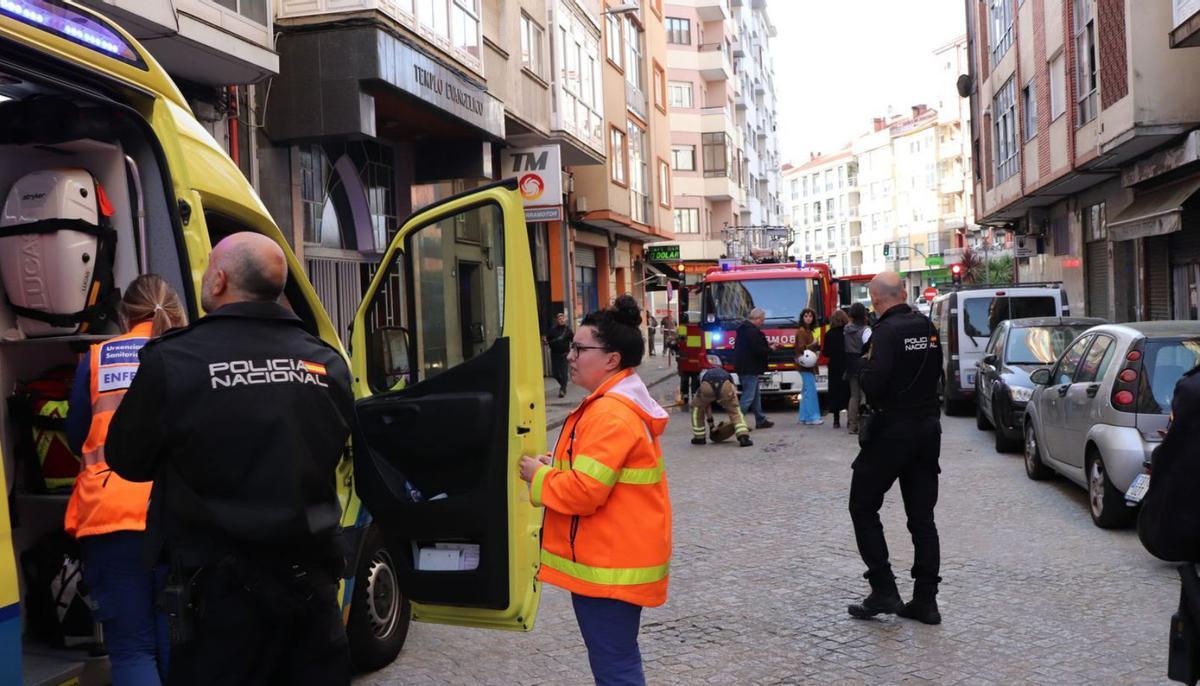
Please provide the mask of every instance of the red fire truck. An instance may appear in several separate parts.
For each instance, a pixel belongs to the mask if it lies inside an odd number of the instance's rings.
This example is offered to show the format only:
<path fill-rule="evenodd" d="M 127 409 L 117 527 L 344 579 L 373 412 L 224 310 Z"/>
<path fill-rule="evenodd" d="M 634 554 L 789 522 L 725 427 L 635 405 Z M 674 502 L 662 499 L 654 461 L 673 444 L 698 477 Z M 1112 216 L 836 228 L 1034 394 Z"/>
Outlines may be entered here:
<path fill-rule="evenodd" d="M 875 274 L 859 274 L 838 277 L 837 281 L 840 303 L 840 307 L 847 308 L 855 302 L 861 302 L 869 311 L 871 307 L 870 297 L 868 291 L 868 284 L 874 278 Z"/>
<path fill-rule="evenodd" d="M 715 354 L 726 369 L 733 370 L 733 358 L 736 330 L 754 308 L 762 308 L 767 313 L 763 329 L 769 341 L 784 346 L 770 354 L 768 372 L 762 378 L 761 388 L 764 395 L 786 395 L 799 393 L 801 386 L 799 369 L 795 361 L 795 337 L 801 311 L 808 307 L 816 311 L 818 320 L 817 337 L 820 341 L 838 304 L 838 293 L 828 264 L 795 262 L 778 264 L 726 265 L 708 271 L 700 287 L 699 325 L 703 352 Z M 827 389 L 827 361 L 821 357 L 816 381 L 820 392 Z M 699 359 L 702 366 L 709 366 L 702 354 Z"/>

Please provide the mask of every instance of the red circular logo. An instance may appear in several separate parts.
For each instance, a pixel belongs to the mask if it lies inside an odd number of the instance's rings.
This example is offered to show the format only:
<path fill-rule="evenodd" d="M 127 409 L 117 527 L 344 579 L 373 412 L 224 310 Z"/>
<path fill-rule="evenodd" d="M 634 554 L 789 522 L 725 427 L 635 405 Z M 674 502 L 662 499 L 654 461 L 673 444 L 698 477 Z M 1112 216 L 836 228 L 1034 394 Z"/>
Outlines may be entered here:
<path fill-rule="evenodd" d="M 527 201 L 534 201 L 540 198 L 544 191 L 544 182 L 539 175 L 530 173 L 523 176 L 519 179 L 519 187 L 522 197 Z"/>

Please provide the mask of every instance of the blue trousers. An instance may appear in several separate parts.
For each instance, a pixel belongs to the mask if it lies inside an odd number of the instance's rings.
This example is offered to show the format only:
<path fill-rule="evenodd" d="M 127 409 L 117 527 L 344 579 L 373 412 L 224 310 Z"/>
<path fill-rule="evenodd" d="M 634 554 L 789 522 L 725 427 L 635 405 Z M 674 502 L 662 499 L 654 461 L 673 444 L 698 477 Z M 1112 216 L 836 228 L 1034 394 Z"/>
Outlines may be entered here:
<path fill-rule="evenodd" d="M 589 662 L 597 686 L 645 686 L 645 681 L 640 652 L 637 641 L 642 607 L 618 600 L 607 598 L 596 598 L 572 594 L 573 606 L 588 653 Z"/>
<path fill-rule="evenodd" d="M 752 409 L 757 423 L 762 423 L 768 419 L 762 410 L 762 400 L 759 388 L 759 376 L 750 374 L 739 374 L 739 378 L 742 387 L 740 405 L 744 417 Z"/>
<path fill-rule="evenodd" d="M 818 393 L 816 384 L 815 373 L 801 371 L 800 375 L 802 380 L 802 398 L 799 410 L 799 422 L 812 423 L 821 421 L 821 416 Z"/>
<path fill-rule="evenodd" d="M 142 565 L 143 532 L 123 531 L 106 534 L 80 537 L 79 541 L 84 580 L 90 598 L 97 606 L 93 616 L 103 625 L 105 643 L 109 653 L 114 686 L 158 686 L 165 682 L 169 642 L 165 617 L 155 610 L 155 600 L 165 581 L 165 569 L 149 570 Z"/>

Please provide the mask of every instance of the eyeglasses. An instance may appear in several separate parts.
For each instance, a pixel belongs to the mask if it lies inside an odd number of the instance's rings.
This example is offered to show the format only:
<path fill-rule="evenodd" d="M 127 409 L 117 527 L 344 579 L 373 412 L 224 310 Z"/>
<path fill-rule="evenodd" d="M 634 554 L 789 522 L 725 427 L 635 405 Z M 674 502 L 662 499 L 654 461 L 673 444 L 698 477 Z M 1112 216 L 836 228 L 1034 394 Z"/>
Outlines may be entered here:
<path fill-rule="evenodd" d="M 608 349 L 602 346 L 590 346 L 578 344 L 574 342 L 570 344 L 570 351 L 575 353 L 578 356 L 582 351 L 589 350 L 598 350 L 607 351 Z"/>

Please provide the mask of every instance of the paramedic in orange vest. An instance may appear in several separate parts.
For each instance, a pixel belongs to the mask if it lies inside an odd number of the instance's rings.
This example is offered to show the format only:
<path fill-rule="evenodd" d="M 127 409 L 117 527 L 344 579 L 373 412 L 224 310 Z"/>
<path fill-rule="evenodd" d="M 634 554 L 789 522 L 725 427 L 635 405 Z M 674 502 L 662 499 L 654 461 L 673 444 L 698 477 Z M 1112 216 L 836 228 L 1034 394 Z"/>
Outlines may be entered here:
<path fill-rule="evenodd" d="M 545 508 L 539 579 L 569 591 L 597 685 L 644 685 L 645 681 L 637 638 L 642 608 L 660 606 L 666 601 L 671 550 L 671 511 L 660 441 L 669 416 L 653 399 L 636 371 L 644 352 L 639 305 L 629 296 L 620 296 L 613 307 L 586 315 L 575 336 L 568 359 L 572 381 L 589 392 L 589 396 L 568 416 L 553 454 L 521 459 L 521 477 L 530 483 L 531 502 Z"/>
<path fill-rule="evenodd" d="M 168 645 L 165 619 L 155 611 L 156 595 L 165 578 L 165 570 L 149 570 L 142 562 L 143 541 L 151 483 L 132 483 L 110 471 L 104 454 L 109 423 L 139 367 L 139 352 L 148 340 L 187 323 L 185 310 L 173 288 L 160 276 L 149 274 L 135 278 L 126 291 L 119 309 L 126 333 L 93 346 L 79 365 L 73 385 L 65 431 L 72 449 L 84 459 L 67 507 L 64 530 L 79 540 L 84 580 L 90 599 L 96 603 L 95 616 L 102 624 L 110 659 L 114 686 L 159 684 L 165 681 Z"/>

